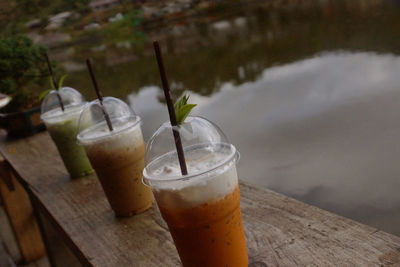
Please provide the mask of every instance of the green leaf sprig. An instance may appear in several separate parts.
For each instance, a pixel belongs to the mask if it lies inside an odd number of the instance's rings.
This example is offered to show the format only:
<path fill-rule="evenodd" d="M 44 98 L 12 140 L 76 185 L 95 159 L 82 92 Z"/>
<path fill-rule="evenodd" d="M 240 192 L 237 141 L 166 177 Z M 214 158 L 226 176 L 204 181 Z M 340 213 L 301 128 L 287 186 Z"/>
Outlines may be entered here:
<path fill-rule="evenodd" d="M 197 104 L 187 104 L 189 97 L 190 96 L 184 95 L 174 104 L 174 106 L 177 122 L 177 124 L 180 125 L 184 122 L 186 118 L 190 113 L 191 111 Z"/>
<path fill-rule="evenodd" d="M 58 88 L 55 88 L 55 85 L 53 81 L 51 75 L 49 78 L 50 86 L 51 88 L 40 93 L 39 98 L 39 100 L 41 100 L 52 90 L 57 90 L 61 88 L 62 88 L 65 78 L 69 75 L 65 74 L 60 78 L 60 80 L 58 82 Z"/>

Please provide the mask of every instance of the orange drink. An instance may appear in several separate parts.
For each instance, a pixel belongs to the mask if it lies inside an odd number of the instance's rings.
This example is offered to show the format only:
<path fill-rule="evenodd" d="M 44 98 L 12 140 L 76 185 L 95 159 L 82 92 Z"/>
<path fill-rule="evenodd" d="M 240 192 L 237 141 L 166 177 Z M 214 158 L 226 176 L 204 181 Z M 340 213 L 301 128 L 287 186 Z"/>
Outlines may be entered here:
<path fill-rule="evenodd" d="M 240 208 L 240 193 L 237 186 L 234 191 L 226 196 L 222 199 L 207 202 L 197 206 L 185 208 L 163 206 L 163 199 L 162 193 L 157 196 L 160 204 L 159 207 L 163 217 L 167 223 L 182 262 L 184 266 L 247 266 L 248 260 Z"/>
<path fill-rule="evenodd" d="M 183 176 L 180 171 L 177 154 L 172 145 L 170 151 L 160 156 L 156 156 L 153 152 L 159 153 L 163 148 L 160 144 L 169 143 L 165 140 L 170 134 L 168 130 L 164 136 L 162 128 L 149 141 L 147 147 L 147 164 L 143 172 L 143 179 L 152 189 L 162 216 L 167 224 L 182 263 L 186 267 L 190 266 L 215 267 L 243 267 L 248 266 L 248 257 L 240 206 L 240 195 L 236 165 L 238 154 L 234 146 L 224 142 L 200 142 L 206 138 L 200 138 L 194 133 L 196 128 L 211 130 L 214 125 L 204 119 L 196 117 L 189 117 L 187 124 L 183 124 L 179 130 L 182 138 L 188 174 Z M 208 136 L 208 140 L 213 139 L 221 140 L 219 130 L 210 132 L 215 136 Z M 201 144 L 193 144 L 195 140 Z M 192 141 L 186 143 L 186 139 Z"/>

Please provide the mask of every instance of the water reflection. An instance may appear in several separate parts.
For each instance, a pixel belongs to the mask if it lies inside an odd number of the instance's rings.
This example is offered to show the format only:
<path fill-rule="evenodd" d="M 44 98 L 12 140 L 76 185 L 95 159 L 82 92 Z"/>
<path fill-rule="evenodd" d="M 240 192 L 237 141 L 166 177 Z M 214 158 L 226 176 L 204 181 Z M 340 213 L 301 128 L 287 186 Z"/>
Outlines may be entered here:
<path fill-rule="evenodd" d="M 400 59 L 400 40 L 397 36 L 400 25 L 400 7 L 396 1 L 370 0 L 349 1 L 345 0 L 261 1 L 243 6 L 226 8 L 191 18 L 166 23 L 144 24 L 139 29 L 114 27 L 115 32 L 88 32 L 74 44 L 66 59 L 65 48 L 52 49 L 52 57 L 59 58 L 71 73 L 68 80 L 70 86 L 78 88 L 89 98 L 93 98 L 92 86 L 82 63 L 87 56 L 93 57 L 98 79 L 104 94 L 128 100 L 142 118 L 146 140 L 168 116 L 163 99 L 151 41 L 160 39 L 170 82 L 175 98 L 190 88 L 193 102 L 199 103 L 194 112 L 209 118 L 218 123 L 242 153 L 239 171 L 241 179 L 264 186 L 318 206 L 400 235 L 400 164 L 396 164 L 400 154 L 398 141 L 400 134 L 397 116 L 400 112 Z"/>
<path fill-rule="evenodd" d="M 381 1 L 301 1 L 283 5 L 260 2 L 243 7 L 227 9 L 181 22 L 172 22 L 166 25 L 142 25 L 143 38 L 139 41 L 132 41 L 131 37 L 137 34 L 138 28 L 129 28 L 127 33 L 123 36 L 117 27 L 113 32 L 103 32 L 85 33 L 84 39 L 78 39 L 72 54 L 65 60 L 65 48 L 52 49 L 52 57 L 60 59 L 67 70 L 76 72 L 69 77 L 70 83 L 81 89 L 86 95 L 93 96 L 85 69 L 78 70 L 86 57 L 92 56 L 104 93 L 125 98 L 127 94 L 140 88 L 154 84 L 158 77 L 151 40 L 160 40 L 164 53 L 170 81 L 177 86 L 173 87 L 176 97 L 188 88 L 202 95 L 208 95 L 218 92 L 222 83 L 231 82 L 237 85 L 257 80 L 265 68 L 290 63 L 313 56 L 324 51 L 335 51 L 339 49 L 350 51 L 372 51 L 386 53 L 400 53 L 400 39 L 395 37 L 398 33 L 396 25 L 400 25 L 400 9 Z M 120 38 L 111 38 L 113 33 Z"/>
<path fill-rule="evenodd" d="M 259 184 L 301 200 L 372 225 L 400 235 L 400 178 L 400 166 L 397 162 L 400 157 L 400 124 L 397 123 L 400 112 L 400 77 L 398 73 L 400 66 L 400 57 L 392 55 L 381 55 L 370 53 L 340 53 L 322 54 L 313 58 L 265 70 L 257 81 L 238 85 L 227 83 L 223 84 L 220 91 L 211 97 L 205 97 L 192 92 L 192 100 L 200 104 L 195 110 L 195 114 L 211 118 L 225 131 L 232 142 L 236 144 L 242 155 L 239 168 L 239 174 L 242 179 L 254 184 Z M 157 87 L 147 87 L 129 97 L 131 103 L 146 122 L 144 128 L 146 138 L 159 126 L 161 122 L 168 119 L 166 108 L 156 100 L 162 91 Z"/>

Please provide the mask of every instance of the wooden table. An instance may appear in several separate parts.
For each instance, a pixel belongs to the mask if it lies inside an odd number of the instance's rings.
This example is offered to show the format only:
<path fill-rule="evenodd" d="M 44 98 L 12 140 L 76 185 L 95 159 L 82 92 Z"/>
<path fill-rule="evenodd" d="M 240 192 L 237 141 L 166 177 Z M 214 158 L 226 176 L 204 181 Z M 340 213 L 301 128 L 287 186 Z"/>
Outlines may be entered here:
<path fill-rule="evenodd" d="M 180 266 L 179 258 L 167 228 L 155 206 L 145 213 L 126 219 L 117 219 L 111 210 L 95 175 L 85 178 L 71 180 L 66 171 L 48 134 L 44 132 L 29 138 L 13 141 L 4 141 L 0 143 L 0 152 L 15 171 L 19 180 L 37 204 L 33 206 L 44 213 L 44 217 L 52 223 L 60 237 L 68 246 L 84 266 Z M 250 266 L 365 266 L 400 265 L 400 237 L 395 236 L 303 203 L 266 189 L 261 189 L 241 182 L 242 208 L 250 262 Z"/>

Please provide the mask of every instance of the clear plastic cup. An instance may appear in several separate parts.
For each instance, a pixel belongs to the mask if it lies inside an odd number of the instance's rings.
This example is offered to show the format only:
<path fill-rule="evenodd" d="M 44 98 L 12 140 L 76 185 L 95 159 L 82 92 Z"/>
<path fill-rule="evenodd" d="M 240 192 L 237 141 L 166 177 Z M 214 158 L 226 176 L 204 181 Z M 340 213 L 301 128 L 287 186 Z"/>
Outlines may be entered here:
<path fill-rule="evenodd" d="M 144 182 L 152 188 L 161 213 L 168 226 L 181 260 L 184 266 L 248 266 L 248 258 L 240 206 L 240 195 L 236 165 L 239 155 L 234 146 L 228 142 L 226 137 L 216 125 L 201 117 L 188 117 L 184 123 L 175 129 L 179 131 L 184 151 L 188 174 L 183 176 L 181 173 L 170 122 L 164 123 L 149 140 L 146 150 L 146 166 L 143 172 Z"/>
<path fill-rule="evenodd" d="M 150 189 L 142 183 L 142 173 L 145 162 L 145 146 L 142 135 L 141 126 L 141 120 L 126 103 L 116 98 L 110 97 L 105 97 L 103 101 L 103 106 L 108 114 L 112 123 L 113 131 L 110 130 L 105 119 L 104 112 L 98 99 L 87 104 L 82 112 L 79 122 L 79 127 L 78 142 L 82 144 L 91 163 L 101 183 L 103 189 L 112 208 L 117 216 L 122 216 L 127 217 L 144 211 L 150 208 L 154 202 L 154 198 Z"/>
<path fill-rule="evenodd" d="M 74 89 L 69 87 L 64 87 L 58 90 L 58 93 L 62 100 L 65 109 L 63 112 L 60 106 L 57 94 L 57 91 L 53 90 L 43 99 L 41 107 L 41 119 L 45 124 L 48 131 L 57 148 L 67 170 L 72 178 L 80 177 L 88 175 L 94 172 L 82 146 L 78 144 L 76 138 L 78 131 L 78 121 L 83 107 L 86 103 L 82 95 Z"/>

